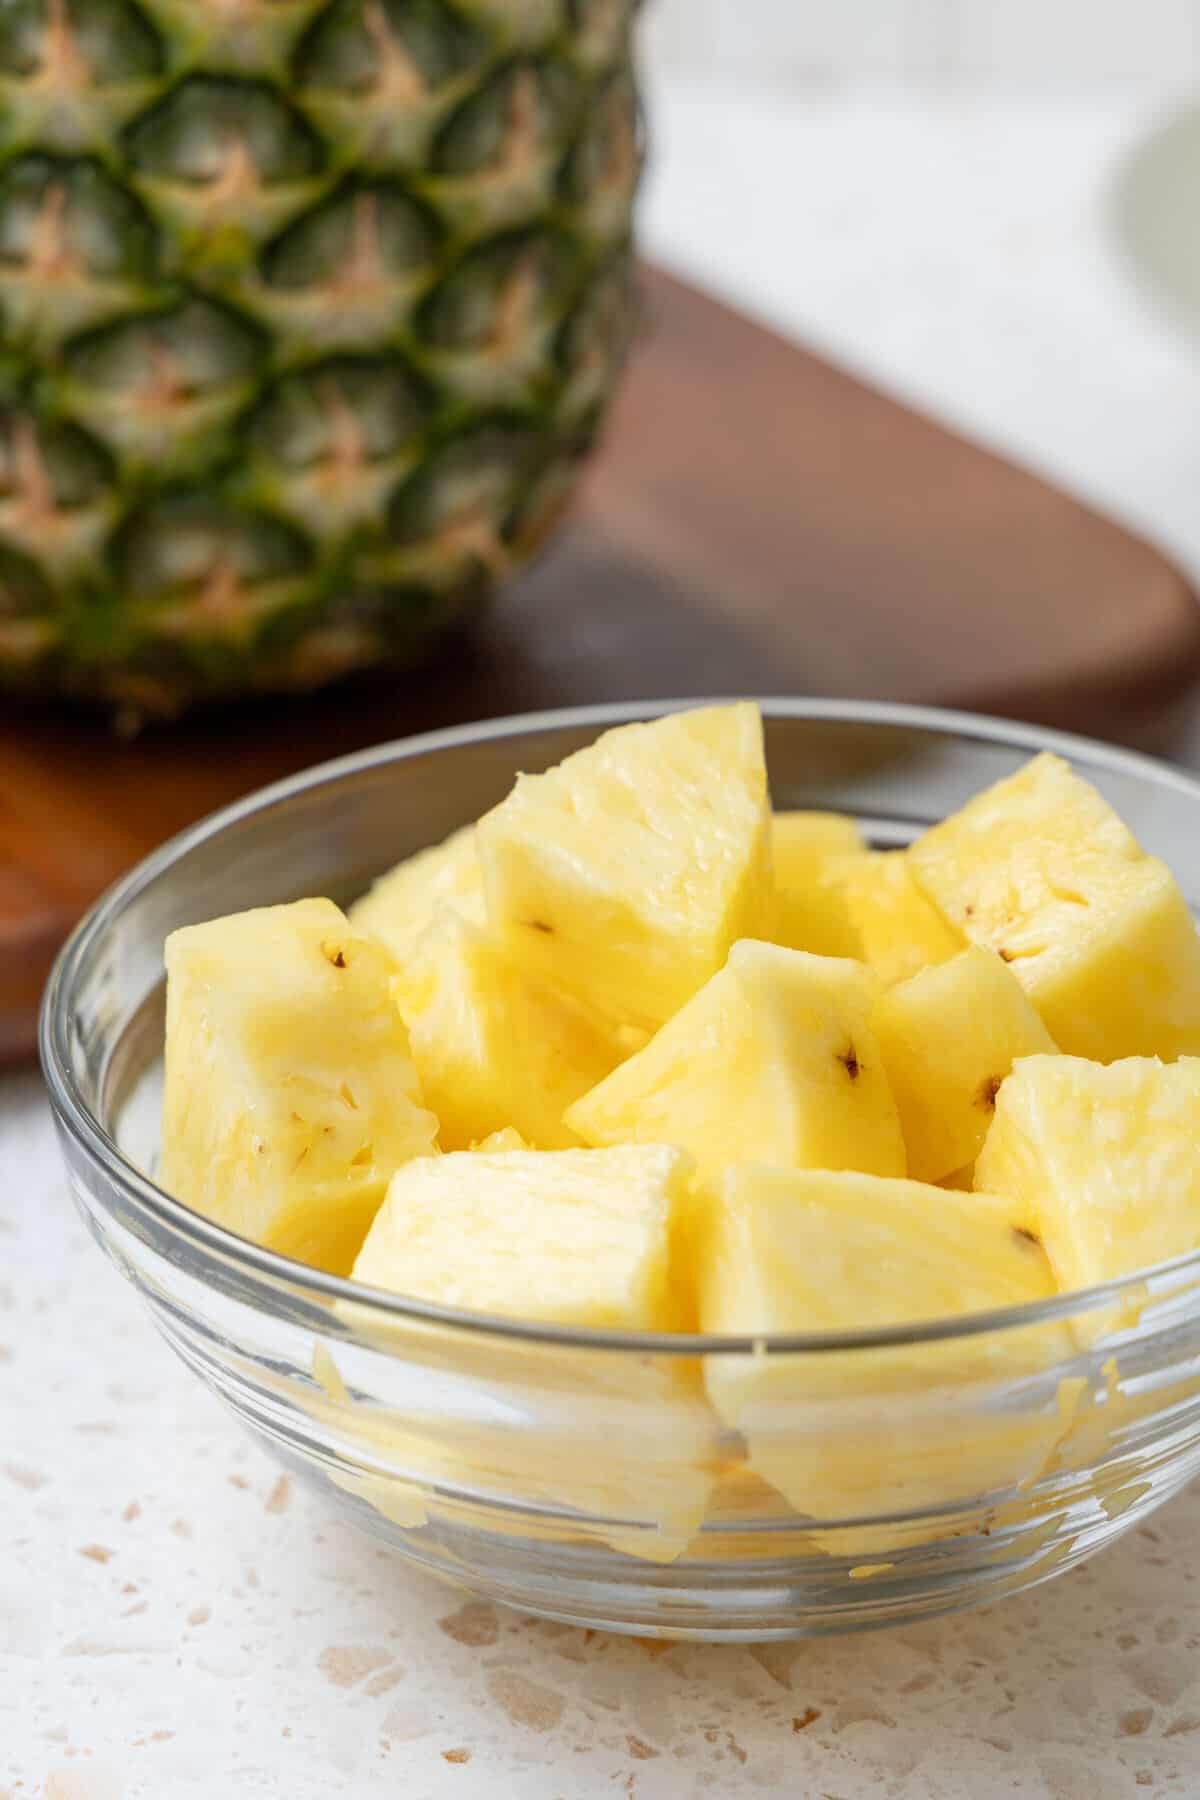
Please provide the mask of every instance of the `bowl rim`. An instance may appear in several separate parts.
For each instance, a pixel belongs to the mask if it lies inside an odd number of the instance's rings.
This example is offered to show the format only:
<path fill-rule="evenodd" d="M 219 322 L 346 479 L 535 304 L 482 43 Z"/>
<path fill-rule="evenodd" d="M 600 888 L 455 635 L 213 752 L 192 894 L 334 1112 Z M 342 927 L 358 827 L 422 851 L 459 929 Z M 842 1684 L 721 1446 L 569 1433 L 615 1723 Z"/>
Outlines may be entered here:
<path fill-rule="evenodd" d="M 668 1356 L 822 1354 L 949 1342 L 1056 1323 L 1117 1304 L 1152 1279 L 1200 1272 L 1200 1249 L 1106 1282 L 1032 1302 L 892 1326 L 847 1331 L 749 1335 L 619 1331 L 546 1324 L 440 1305 L 327 1273 L 242 1237 L 169 1195 L 127 1158 L 78 1090 L 70 1060 L 70 992 L 81 960 L 141 893 L 196 847 L 291 797 L 382 766 L 486 741 L 557 729 L 593 728 L 596 732 L 663 714 L 750 699 L 770 717 L 889 727 L 972 738 L 1034 753 L 1050 751 L 1173 788 L 1200 804 L 1200 779 L 1158 758 L 1078 734 L 963 710 L 894 702 L 813 697 L 710 696 L 603 703 L 515 714 L 393 739 L 312 766 L 234 801 L 174 835 L 108 888 L 77 923 L 55 960 L 41 1003 L 38 1050 L 56 1122 L 87 1157 L 98 1163 L 140 1215 L 171 1237 L 288 1289 L 339 1302 L 382 1324 L 406 1322 L 462 1333 L 562 1348 Z"/>

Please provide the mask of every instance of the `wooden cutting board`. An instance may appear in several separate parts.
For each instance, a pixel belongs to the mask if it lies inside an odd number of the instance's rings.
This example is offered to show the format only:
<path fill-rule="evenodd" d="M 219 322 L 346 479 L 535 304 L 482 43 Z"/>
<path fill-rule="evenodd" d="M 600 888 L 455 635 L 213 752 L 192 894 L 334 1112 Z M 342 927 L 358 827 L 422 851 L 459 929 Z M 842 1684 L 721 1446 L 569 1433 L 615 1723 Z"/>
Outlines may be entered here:
<path fill-rule="evenodd" d="M 1180 574 L 1144 543 L 1060 493 L 661 272 L 646 272 L 646 324 L 607 438 L 572 517 L 538 567 L 507 591 L 472 636 L 451 648 L 434 671 L 305 700 L 226 711 L 121 743 L 100 722 L 56 712 L 15 711 L 0 721 L 0 1058 L 29 1054 L 44 973 L 65 932 L 103 888 L 169 833 L 280 774 L 368 743 L 474 718 L 583 701 L 746 692 L 857 695 L 967 705 L 1108 734 L 1158 739 L 1200 670 L 1200 608 Z"/>

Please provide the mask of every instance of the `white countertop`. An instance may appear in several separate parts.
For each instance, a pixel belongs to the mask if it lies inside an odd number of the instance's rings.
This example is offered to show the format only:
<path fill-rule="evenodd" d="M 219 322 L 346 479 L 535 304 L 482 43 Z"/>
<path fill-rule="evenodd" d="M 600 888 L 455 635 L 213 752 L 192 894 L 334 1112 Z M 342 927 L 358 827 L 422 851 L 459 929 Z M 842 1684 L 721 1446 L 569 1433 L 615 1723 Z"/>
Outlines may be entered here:
<path fill-rule="evenodd" d="M 225 1800 L 229 1797 L 580 1800 L 785 1795 L 800 1800 L 1149 1800 L 1200 1793 L 1200 1506 L 1187 1495 L 1092 1564 L 991 1611 L 866 1638 L 758 1649 L 661 1646 L 597 1636 L 472 1606 L 347 1530 L 327 1506 L 287 1483 L 169 1352 L 70 1210 L 40 1089 L 33 1075 L 0 1080 L 0 1800 Z M 1200 360 L 1158 326 L 1108 259 L 1100 225 L 1103 170 L 1146 113 L 1119 96 L 1088 101 L 919 103 L 890 91 L 784 110 L 674 87 L 659 97 L 661 159 L 648 202 L 648 244 L 666 259 L 1151 529 L 1200 570 Z"/>

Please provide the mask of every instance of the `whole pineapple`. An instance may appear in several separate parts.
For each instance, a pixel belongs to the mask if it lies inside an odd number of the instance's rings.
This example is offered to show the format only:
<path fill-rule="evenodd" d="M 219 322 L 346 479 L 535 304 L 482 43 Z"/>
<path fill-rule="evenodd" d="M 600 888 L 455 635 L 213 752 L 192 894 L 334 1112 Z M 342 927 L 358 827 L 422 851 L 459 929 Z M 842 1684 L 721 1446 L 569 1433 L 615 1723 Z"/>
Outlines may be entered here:
<path fill-rule="evenodd" d="M 0 690 L 77 693 L 146 716 L 249 690 L 305 689 L 375 663 L 408 661 L 537 543 L 561 505 L 596 428 L 628 339 L 633 300 L 628 229 L 642 154 L 629 37 L 638 0 L 0 0 Z"/>

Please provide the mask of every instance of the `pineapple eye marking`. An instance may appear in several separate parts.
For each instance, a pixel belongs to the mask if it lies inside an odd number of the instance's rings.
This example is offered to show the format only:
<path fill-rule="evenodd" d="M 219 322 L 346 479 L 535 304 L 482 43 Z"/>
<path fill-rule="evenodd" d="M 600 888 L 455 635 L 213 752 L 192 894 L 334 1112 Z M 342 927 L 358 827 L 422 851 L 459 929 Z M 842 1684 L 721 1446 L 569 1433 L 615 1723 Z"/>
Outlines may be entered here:
<path fill-rule="evenodd" d="M 1043 942 L 1014 949 L 999 948 L 998 953 L 1003 961 L 1010 964 L 1017 961 L 1033 959 L 1043 954 L 1046 947 Z"/>
<path fill-rule="evenodd" d="M 555 928 L 549 923 L 540 919 L 530 919 L 525 922 L 529 928 L 545 935 L 554 935 Z"/>
<path fill-rule="evenodd" d="M 1089 903 L 1086 897 L 1078 891 L 1067 886 L 1051 882 L 1049 886 L 1051 895 L 1063 904 L 1087 908 Z"/>
<path fill-rule="evenodd" d="M 976 1102 L 987 1111 L 994 1111 L 997 1097 L 1004 1077 L 990 1076 L 982 1084 Z"/>
<path fill-rule="evenodd" d="M 856 1081 L 862 1071 L 862 1067 L 855 1047 L 852 1043 L 847 1051 L 836 1059 L 845 1069 L 851 1081 Z"/>
<path fill-rule="evenodd" d="M 348 964 L 343 950 L 338 945 L 322 944 L 321 948 L 324 955 L 333 967 L 337 969 L 344 969 Z"/>
<path fill-rule="evenodd" d="M 1022 1226 L 1013 1226 L 1013 1235 L 1019 1240 L 1040 1248 L 1041 1240 L 1036 1233 Z"/>

